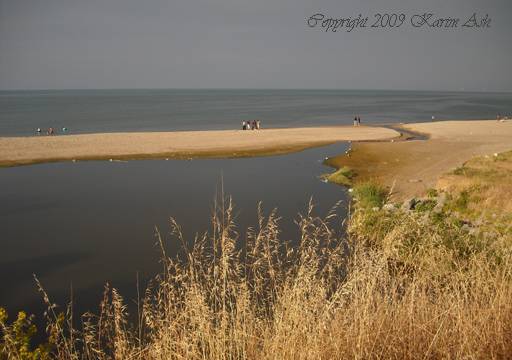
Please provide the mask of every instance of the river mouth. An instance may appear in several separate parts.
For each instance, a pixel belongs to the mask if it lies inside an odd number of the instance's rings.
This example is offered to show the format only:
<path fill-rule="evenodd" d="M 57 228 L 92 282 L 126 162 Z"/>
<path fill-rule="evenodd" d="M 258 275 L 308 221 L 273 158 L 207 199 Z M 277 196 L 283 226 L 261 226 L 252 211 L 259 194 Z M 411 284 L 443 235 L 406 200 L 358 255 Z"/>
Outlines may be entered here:
<path fill-rule="evenodd" d="M 306 211 L 311 196 L 316 206 L 316 214 L 323 216 L 338 202 L 342 200 L 342 206 L 337 209 L 341 219 L 345 217 L 347 194 L 343 187 L 322 182 L 318 177 L 328 169 L 321 162 L 327 157 L 343 153 L 349 148 L 346 142 L 285 155 L 234 159 L 161 160 L 119 161 L 98 161 L 55 163 L 0 169 L 1 202 L 0 219 L 3 241 L 0 256 L 0 306 L 6 306 L 10 313 L 23 309 L 33 313 L 41 313 L 43 305 L 32 275 L 37 276 L 49 293 L 53 301 L 62 305 L 69 301 L 71 288 L 77 313 L 97 309 L 104 284 L 108 282 L 115 287 L 128 299 L 136 298 L 136 278 L 142 283 L 156 274 L 161 269 L 159 249 L 155 246 L 155 226 L 162 233 L 168 253 L 172 255 L 177 253 L 180 244 L 169 236 L 169 218 L 173 216 L 182 227 L 186 239 L 191 241 L 194 235 L 208 230 L 215 197 L 222 191 L 233 198 L 238 232 L 243 243 L 247 227 L 257 225 L 257 207 L 260 200 L 265 214 L 277 207 L 280 218 L 281 236 L 282 241 L 296 241 L 299 233 L 294 221 L 298 213 Z"/>

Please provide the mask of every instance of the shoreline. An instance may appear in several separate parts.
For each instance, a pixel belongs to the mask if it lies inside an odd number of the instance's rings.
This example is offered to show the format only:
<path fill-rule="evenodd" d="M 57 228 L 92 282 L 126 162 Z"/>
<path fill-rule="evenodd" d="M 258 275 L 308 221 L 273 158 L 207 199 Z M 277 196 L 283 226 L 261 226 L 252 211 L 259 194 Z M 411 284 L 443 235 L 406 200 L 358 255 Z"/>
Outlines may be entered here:
<path fill-rule="evenodd" d="M 0 167 L 7 167 L 52 162 L 98 160 L 126 160 L 151 159 L 228 158 L 277 155 L 345 141 L 383 141 L 397 138 L 401 135 L 397 131 L 387 128 L 375 126 L 331 126 L 323 127 L 281 128 L 254 130 L 223 130 L 199 131 L 108 133 L 20 137 L 0 137 Z"/>
<path fill-rule="evenodd" d="M 423 139 L 415 139 L 403 141 L 354 143 L 348 155 L 344 154 L 326 159 L 325 164 L 337 170 L 344 169 L 349 169 L 354 173 L 353 182 L 375 181 L 391 189 L 391 199 L 397 201 L 424 195 L 430 188 L 436 188 L 441 177 L 475 157 L 482 156 L 492 156 L 496 153 L 512 150 L 512 120 L 501 121 L 493 120 L 472 120 L 466 121 L 443 121 L 419 123 L 401 124 L 400 128 L 427 137 Z"/>

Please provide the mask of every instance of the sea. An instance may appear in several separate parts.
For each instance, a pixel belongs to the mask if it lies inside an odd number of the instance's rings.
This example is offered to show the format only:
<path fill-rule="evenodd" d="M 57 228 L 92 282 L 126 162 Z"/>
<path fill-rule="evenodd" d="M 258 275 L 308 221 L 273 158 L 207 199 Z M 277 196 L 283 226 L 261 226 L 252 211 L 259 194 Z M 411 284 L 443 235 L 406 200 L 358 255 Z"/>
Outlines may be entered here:
<path fill-rule="evenodd" d="M 281 219 L 281 239 L 295 244 L 300 237 L 296 221 L 312 202 L 317 216 L 326 216 L 334 207 L 338 216 L 336 226 L 342 238 L 342 224 L 348 210 L 349 199 L 346 188 L 323 182 L 319 176 L 332 170 L 322 164 L 324 158 L 346 152 L 350 144 L 341 143 L 278 156 L 232 159 L 89 161 L 50 163 L 0 169 L 0 306 L 6 307 L 11 315 L 22 309 L 36 315 L 41 329 L 44 304 L 33 280 L 36 275 L 52 300 L 63 309 L 72 298 L 75 313 L 97 310 L 105 283 L 118 288 L 129 304 L 133 304 L 138 283 L 142 291 L 146 283 L 161 270 L 160 253 L 155 233 L 161 232 L 168 255 L 179 254 L 179 241 L 170 235 L 169 219 L 173 217 L 181 224 L 187 241 L 210 229 L 209 219 L 218 195 L 233 199 L 239 242 L 243 246 L 248 228 L 257 225 L 257 210 L 260 203 L 265 215 L 276 208 Z M 487 119 L 512 115 L 512 93 L 328 90 L 138 90 L 74 90 L 0 91 L 0 136 L 33 136 L 37 128 L 54 128 L 59 136 L 80 133 L 228 129 L 240 129 L 242 121 L 258 119 L 266 128 L 352 124 L 354 116 L 360 116 L 363 124 L 380 124 L 455 119 Z"/>
<path fill-rule="evenodd" d="M 361 117 L 363 123 L 383 123 L 414 122 L 449 119 L 493 119 L 500 115 L 512 115 L 512 93 L 440 92 L 412 91 L 335 90 L 188 90 L 133 89 L 129 90 L 51 90 L 29 91 L 0 91 L 0 136 L 32 136 L 37 128 L 45 129 L 52 127 L 58 131 L 64 127 L 71 133 L 229 129 L 239 129 L 243 120 L 259 119 L 264 127 L 283 127 L 351 124 L 355 115 Z"/>

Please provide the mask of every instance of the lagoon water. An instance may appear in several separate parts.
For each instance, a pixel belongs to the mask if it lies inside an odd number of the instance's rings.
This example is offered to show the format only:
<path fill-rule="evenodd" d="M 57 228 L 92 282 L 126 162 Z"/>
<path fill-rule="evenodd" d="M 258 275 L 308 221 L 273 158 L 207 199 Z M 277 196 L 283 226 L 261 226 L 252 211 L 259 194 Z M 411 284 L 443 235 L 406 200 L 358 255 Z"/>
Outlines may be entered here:
<path fill-rule="evenodd" d="M 137 272 L 142 283 L 160 270 L 159 253 L 154 234 L 156 225 L 166 239 L 165 244 L 170 254 L 175 254 L 178 247 L 177 241 L 169 237 L 168 219 L 172 216 L 182 225 L 185 234 L 189 240 L 198 232 L 209 230 L 209 220 L 216 194 L 220 192 L 223 184 L 225 194 L 233 196 L 240 240 L 244 241 L 246 227 L 257 225 L 257 205 L 260 200 L 266 214 L 275 207 L 282 218 L 282 240 L 297 240 L 298 228 L 293 222 L 299 212 L 305 212 L 311 195 L 317 205 L 317 215 L 324 215 L 340 200 L 344 202 L 338 211 L 342 220 L 347 205 L 345 188 L 322 182 L 317 176 L 331 170 L 320 163 L 323 158 L 345 152 L 348 144 L 338 144 L 281 156 L 214 160 L 152 160 L 121 162 L 101 161 L 54 163 L 0 169 L 0 227 L 2 231 L 0 258 L 0 304 L 12 311 L 24 309 L 41 314 L 44 305 L 36 289 L 32 274 L 36 274 L 55 302 L 65 305 L 72 287 L 76 312 L 97 309 L 104 283 L 108 282 L 121 290 L 128 300 L 136 296 Z"/>
<path fill-rule="evenodd" d="M 0 91 L 0 136 L 14 135 L 18 136 L 33 135 L 36 128 L 68 128 L 70 133 L 136 131 L 200 130 L 209 129 L 238 129 L 242 120 L 261 119 L 264 127 L 314 126 L 319 125 L 350 124 L 355 114 L 360 115 L 364 123 L 430 121 L 433 115 L 438 119 L 481 119 L 496 118 L 497 114 L 512 115 L 512 93 L 429 92 L 421 91 L 319 90 L 67 90 L 49 91 Z"/>

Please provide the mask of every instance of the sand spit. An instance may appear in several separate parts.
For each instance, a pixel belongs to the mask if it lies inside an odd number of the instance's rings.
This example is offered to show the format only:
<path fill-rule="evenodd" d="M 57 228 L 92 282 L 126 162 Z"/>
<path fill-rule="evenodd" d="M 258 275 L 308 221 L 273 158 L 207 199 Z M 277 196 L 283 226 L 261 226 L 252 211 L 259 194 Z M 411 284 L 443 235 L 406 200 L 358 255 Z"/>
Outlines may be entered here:
<path fill-rule="evenodd" d="M 0 166 L 11 166 L 56 161 L 106 159 L 176 158 L 215 157 L 239 157 L 257 155 L 271 155 L 296 151 L 311 147 L 330 144 L 341 141 L 383 140 L 393 138 L 399 135 L 395 130 L 378 127 L 359 127 L 339 126 L 337 127 L 323 127 L 268 129 L 249 131 L 235 130 L 121 133 L 108 133 L 54 136 L 10 137 L 0 137 Z"/>

